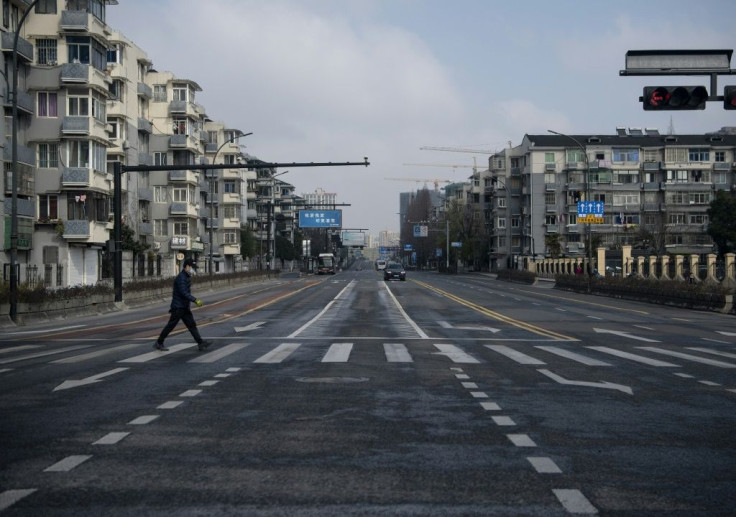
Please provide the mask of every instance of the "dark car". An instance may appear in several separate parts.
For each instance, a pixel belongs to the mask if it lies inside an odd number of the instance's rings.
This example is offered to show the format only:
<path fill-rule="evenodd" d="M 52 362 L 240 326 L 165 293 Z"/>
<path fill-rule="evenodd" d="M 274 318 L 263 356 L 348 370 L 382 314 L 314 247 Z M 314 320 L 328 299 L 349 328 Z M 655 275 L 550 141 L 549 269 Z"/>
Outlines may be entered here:
<path fill-rule="evenodd" d="M 406 273 L 404 268 L 402 264 L 392 262 L 387 264 L 384 270 L 384 280 L 387 281 L 394 279 L 397 279 L 402 281 L 406 281 Z"/>

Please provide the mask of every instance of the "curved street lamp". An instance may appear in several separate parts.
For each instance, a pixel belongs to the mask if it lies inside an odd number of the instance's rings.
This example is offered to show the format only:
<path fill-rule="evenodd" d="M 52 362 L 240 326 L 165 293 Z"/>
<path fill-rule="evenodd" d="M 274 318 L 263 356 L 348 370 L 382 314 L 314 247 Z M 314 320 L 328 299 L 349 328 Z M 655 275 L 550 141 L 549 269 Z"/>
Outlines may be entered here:
<path fill-rule="evenodd" d="M 548 132 L 556 135 L 565 137 L 571 140 L 582 150 L 585 163 L 585 183 L 586 201 L 591 201 L 590 196 L 590 188 L 589 173 L 590 173 L 588 156 L 585 147 L 578 140 L 571 136 L 551 130 L 547 130 Z M 586 234 L 588 242 L 588 279 L 593 273 L 592 250 L 591 227 L 592 223 L 588 222 L 586 226 Z"/>
<path fill-rule="evenodd" d="M 210 179 L 210 189 L 209 196 L 210 194 L 209 226 L 208 230 L 209 236 L 209 262 L 208 260 L 209 276 L 213 277 L 213 252 L 214 242 L 213 238 L 214 216 L 214 182 L 215 174 L 213 170 Z M 217 157 L 220 151 L 225 145 L 229 144 L 242 137 L 248 136 L 253 134 L 253 132 L 235 135 L 230 138 L 225 140 L 218 148 L 213 158 L 213 165 L 216 164 Z"/>

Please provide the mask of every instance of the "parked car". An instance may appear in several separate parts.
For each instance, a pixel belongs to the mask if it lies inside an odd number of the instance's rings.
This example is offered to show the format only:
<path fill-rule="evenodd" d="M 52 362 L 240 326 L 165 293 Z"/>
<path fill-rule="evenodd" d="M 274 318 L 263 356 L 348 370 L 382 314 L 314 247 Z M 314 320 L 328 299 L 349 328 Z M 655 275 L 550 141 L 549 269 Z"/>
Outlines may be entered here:
<path fill-rule="evenodd" d="M 406 281 L 406 272 L 402 264 L 393 262 L 387 264 L 384 270 L 384 280 L 387 281 L 394 279 L 397 279 L 401 281 Z"/>

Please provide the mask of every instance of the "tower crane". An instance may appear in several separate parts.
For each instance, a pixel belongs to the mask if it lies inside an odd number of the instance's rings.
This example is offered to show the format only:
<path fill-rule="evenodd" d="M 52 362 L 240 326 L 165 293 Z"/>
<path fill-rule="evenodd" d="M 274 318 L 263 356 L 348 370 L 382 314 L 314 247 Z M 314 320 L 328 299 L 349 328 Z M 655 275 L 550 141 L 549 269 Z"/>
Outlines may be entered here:
<path fill-rule="evenodd" d="M 494 151 L 473 149 L 454 147 L 428 146 L 421 146 L 420 150 L 445 151 L 452 152 L 460 152 L 480 154 L 494 154 Z"/>
<path fill-rule="evenodd" d="M 439 178 L 428 179 L 422 178 L 398 177 L 385 177 L 384 180 L 397 181 L 424 183 L 433 182 L 435 191 L 439 191 L 439 184 L 442 183 L 448 183 L 446 184 L 456 183 L 456 180 L 451 180 Z"/>

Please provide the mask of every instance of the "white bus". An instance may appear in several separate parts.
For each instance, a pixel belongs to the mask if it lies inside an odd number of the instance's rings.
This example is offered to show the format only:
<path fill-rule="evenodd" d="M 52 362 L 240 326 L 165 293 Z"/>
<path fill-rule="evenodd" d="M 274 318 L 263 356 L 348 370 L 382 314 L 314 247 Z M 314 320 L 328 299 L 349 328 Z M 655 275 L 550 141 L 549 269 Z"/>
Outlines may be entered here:
<path fill-rule="evenodd" d="M 320 253 L 318 257 L 317 264 L 317 275 L 328 274 L 335 274 L 335 257 L 330 253 Z"/>

